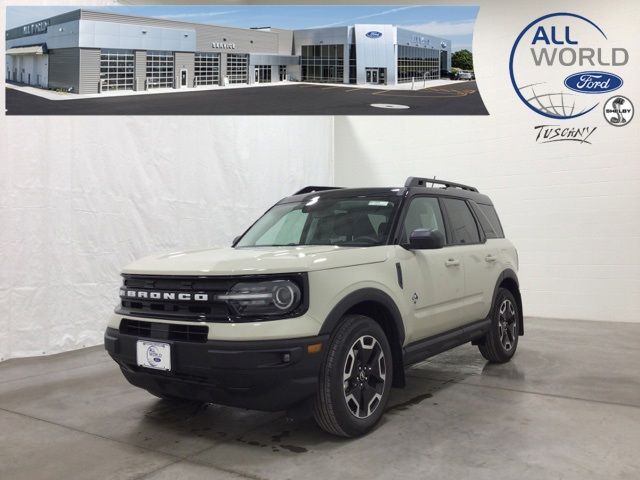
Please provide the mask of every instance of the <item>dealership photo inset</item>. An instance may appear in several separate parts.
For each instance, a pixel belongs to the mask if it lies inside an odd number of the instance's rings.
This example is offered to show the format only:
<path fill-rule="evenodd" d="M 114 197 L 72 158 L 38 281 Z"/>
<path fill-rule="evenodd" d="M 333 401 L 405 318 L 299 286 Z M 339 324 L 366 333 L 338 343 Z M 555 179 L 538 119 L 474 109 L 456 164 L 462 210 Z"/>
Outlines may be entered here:
<path fill-rule="evenodd" d="M 415 6 L 261 6 L 115 7 L 7 7 L 6 52 L 6 115 L 178 115 L 261 114 L 284 115 L 369 115 L 380 114 L 447 115 L 487 115 L 473 72 L 472 37 L 477 7 Z"/>

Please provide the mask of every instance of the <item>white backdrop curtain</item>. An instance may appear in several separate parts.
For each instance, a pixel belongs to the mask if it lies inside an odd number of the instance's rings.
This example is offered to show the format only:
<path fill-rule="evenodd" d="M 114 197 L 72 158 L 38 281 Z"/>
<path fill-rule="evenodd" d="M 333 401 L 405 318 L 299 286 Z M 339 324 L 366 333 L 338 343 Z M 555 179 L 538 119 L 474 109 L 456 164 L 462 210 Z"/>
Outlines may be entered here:
<path fill-rule="evenodd" d="M 2 119 L 0 177 L 0 248 L 2 263 L 0 270 L 0 359 L 53 353 L 101 343 L 106 320 L 117 302 L 121 267 L 136 258 L 156 252 L 226 245 L 277 200 L 308 184 L 323 184 L 332 182 L 332 118 L 326 117 L 13 117 Z"/>

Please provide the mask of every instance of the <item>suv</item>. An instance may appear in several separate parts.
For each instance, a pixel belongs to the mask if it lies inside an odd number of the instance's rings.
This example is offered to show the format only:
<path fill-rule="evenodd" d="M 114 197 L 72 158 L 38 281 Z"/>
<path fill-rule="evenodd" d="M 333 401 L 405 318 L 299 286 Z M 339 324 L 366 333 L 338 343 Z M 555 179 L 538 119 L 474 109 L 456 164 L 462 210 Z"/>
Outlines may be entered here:
<path fill-rule="evenodd" d="M 461 70 L 458 75 L 458 79 L 461 80 L 475 80 L 475 76 L 473 71 L 467 71 Z"/>
<path fill-rule="evenodd" d="M 505 237 L 491 200 L 475 188 L 447 181 L 410 177 L 403 188 L 365 188 L 307 187 L 275 204 L 228 248 L 209 249 L 147 257 L 124 268 L 119 304 L 105 334 L 105 346 L 129 382 L 163 399 L 209 402 L 266 411 L 311 409 L 319 426 L 328 432 L 349 438 L 369 431 L 383 415 L 392 387 L 404 387 L 406 367 L 467 342 L 478 346 L 481 354 L 490 362 L 505 363 L 514 355 L 523 327 L 522 305 L 517 276 L 518 260 L 515 248 Z"/>

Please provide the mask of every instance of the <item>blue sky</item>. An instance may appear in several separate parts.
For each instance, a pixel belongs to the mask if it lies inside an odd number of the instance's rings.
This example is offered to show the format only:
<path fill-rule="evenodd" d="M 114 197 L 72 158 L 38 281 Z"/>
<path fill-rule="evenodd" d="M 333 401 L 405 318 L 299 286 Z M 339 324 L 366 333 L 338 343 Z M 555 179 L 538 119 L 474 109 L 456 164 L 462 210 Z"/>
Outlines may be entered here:
<path fill-rule="evenodd" d="M 464 48 L 471 49 L 473 27 L 479 7 L 471 6 L 425 6 L 419 5 L 359 6 L 307 6 L 275 5 L 268 6 L 250 5 L 212 5 L 210 6 L 128 6 L 86 7 L 90 9 L 125 14 L 156 17 L 175 20 L 239 27 L 269 26 L 288 29 L 344 25 L 356 23 L 391 23 L 452 40 L 454 51 Z M 78 8 L 79 7 L 63 7 L 17 6 L 7 8 L 7 28 L 18 26 Z"/>

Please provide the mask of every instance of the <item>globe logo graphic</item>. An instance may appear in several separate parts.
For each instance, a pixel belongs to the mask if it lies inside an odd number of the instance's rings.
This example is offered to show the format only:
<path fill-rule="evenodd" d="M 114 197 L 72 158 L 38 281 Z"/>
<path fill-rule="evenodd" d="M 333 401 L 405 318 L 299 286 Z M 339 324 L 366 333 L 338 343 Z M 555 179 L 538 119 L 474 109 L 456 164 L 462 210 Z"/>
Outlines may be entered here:
<path fill-rule="evenodd" d="M 610 90 L 602 86 L 602 78 L 611 78 L 616 76 L 603 72 L 594 72 L 604 66 L 614 64 L 612 48 L 607 46 L 607 37 L 600 27 L 585 17 L 571 13 L 553 13 L 538 18 L 527 25 L 519 34 L 512 48 L 509 61 L 509 71 L 512 84 L 520 100 L 529 108 L 539 114 L 552 119 L 570 119 L 582 116 L 593 110 L 600 102 L 592 93 L 603 93 Z M 565 80 L 575 77 L 581 71 L 586 74 L 604 73 L 597 78 L 585 77 L 585 85 L 595 85 L 593 91 L 566 88 Z"/>

